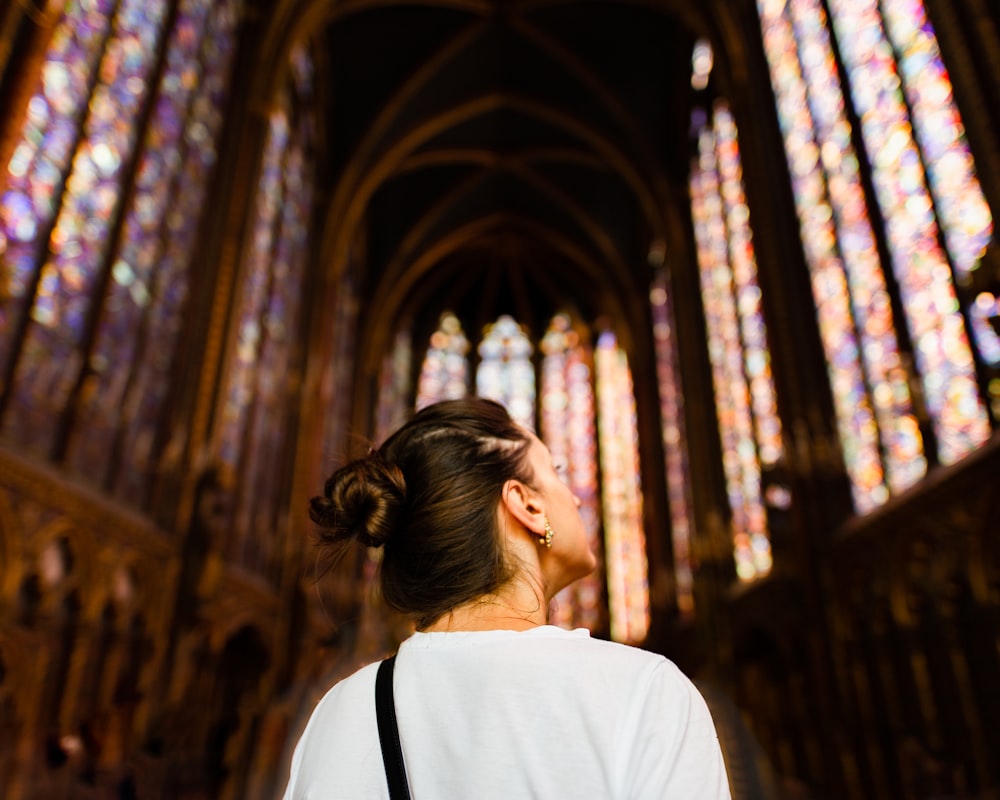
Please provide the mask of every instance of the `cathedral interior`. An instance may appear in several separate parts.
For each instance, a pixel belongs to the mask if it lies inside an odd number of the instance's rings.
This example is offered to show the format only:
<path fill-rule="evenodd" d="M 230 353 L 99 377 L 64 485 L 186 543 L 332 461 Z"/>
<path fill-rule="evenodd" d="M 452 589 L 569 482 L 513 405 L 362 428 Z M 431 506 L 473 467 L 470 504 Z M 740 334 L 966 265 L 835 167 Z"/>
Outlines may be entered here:
<path fill-rule="evenodd" d="M 361 550 L 334 565 L 318 563 L 307 505 L 334 467 L 365 452 L 421 405 L 470 392 L 496 398 L 564 458 L 601 566 L 553 602 L 552 621 L 665 654 L 696 680 L 714 712 L 735 798 L 1000 798 L 1000 257 L 991 210 L 1000 209 L 1000 6 L 987 0 L 14 0 L 0 4 L 0 790 L 4 798 L 278 798 L 294 745 L 313 704 L 338 679 L 393 650 L 410 628 L 383 607 L 372 587 L 378 554 Z"/>

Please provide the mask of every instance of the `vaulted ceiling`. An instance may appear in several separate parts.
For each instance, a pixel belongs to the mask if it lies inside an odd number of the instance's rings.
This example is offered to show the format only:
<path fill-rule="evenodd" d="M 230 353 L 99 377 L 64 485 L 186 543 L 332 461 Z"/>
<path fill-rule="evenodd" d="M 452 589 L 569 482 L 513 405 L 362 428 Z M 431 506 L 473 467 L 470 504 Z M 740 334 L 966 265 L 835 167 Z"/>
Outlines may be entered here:
<path fill-rule="evenodd" d="M 471 334 L 504 312 L 516 315 L 538 337 L 554 310 L 569 309 L 589 323 L 606 316 L 625 329 L 645 305 L 651 268 L 665 248 L 683 247 L 686 175 L 690 157 L 691 52 L 700 22 L 688 3 L 578 2 L 325 2 L 287 5 L 284 39 L 309 36 L 317 56 L 325 116 L 322 126 L 325 156 L 320 180 L 326 190 L 323 256 L 334 270 L 341 269 L 348 252 L 361 252 L 363 304 L 384 325 L 369 343 L 370 356 L 385 349 L 392 331 L 401 324 L 428 334 L 445 308 L 455 310 Z"/>

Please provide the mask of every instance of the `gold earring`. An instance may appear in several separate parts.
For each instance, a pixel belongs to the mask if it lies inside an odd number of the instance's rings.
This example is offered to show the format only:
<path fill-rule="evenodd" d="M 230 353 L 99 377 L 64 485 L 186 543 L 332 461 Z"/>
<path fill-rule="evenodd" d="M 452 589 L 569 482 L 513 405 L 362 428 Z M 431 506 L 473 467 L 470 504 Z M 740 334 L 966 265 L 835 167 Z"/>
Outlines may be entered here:
<path fill-rule="evenodd" d="M 545 518 L 544 536 L 539 536 L 539 544 L 544 544 L 547 548 L 551 549 L 554 536 L 554 532 L 547 518 Z"/>

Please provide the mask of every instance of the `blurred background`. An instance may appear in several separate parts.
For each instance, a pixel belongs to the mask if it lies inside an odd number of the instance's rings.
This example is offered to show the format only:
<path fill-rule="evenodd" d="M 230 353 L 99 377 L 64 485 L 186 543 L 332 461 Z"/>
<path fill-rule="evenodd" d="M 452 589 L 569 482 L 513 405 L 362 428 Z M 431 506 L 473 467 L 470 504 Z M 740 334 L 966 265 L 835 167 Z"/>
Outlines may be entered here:
<path fill-rule="evenodd" d="M 601 567 L 554 602 L 553 621 L 666 654 L 697 680 L 713 708 L 737 798 L 1000 798 L 1000 256 L 991 209 L 1000 208 L 1000 8 L 989 0 L 565 0 L 15 0 L 0 4 L 0 791 L 5 798 L 276 798 L 283 788 L 293 745 L 311 708 L 332 682 L 393 649 L 409 628 L 384 610 L 371 587 L 378 554 L 359 551 L 332 568 L 317 560 L 306 510 L 329 471 L 377 443 L 418 406 L 471 392 L 496 398 L 565 459 Z"/>

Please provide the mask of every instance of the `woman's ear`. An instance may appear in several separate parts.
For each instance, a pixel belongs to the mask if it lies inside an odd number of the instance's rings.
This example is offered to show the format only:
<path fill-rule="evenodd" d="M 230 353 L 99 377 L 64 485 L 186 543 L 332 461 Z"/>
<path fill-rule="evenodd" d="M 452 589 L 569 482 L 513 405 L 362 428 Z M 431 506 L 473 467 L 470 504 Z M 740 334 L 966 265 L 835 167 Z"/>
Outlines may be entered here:
<path fill-rule="evenodd" d="M 510 479 L 503 484 L 501 503 L 513 517 L 531 532 L 541 535 L 544 530 L 545 522 L 544 512 L 540 505 L 534 492 L 522 482 L 515 479 Z"/>

